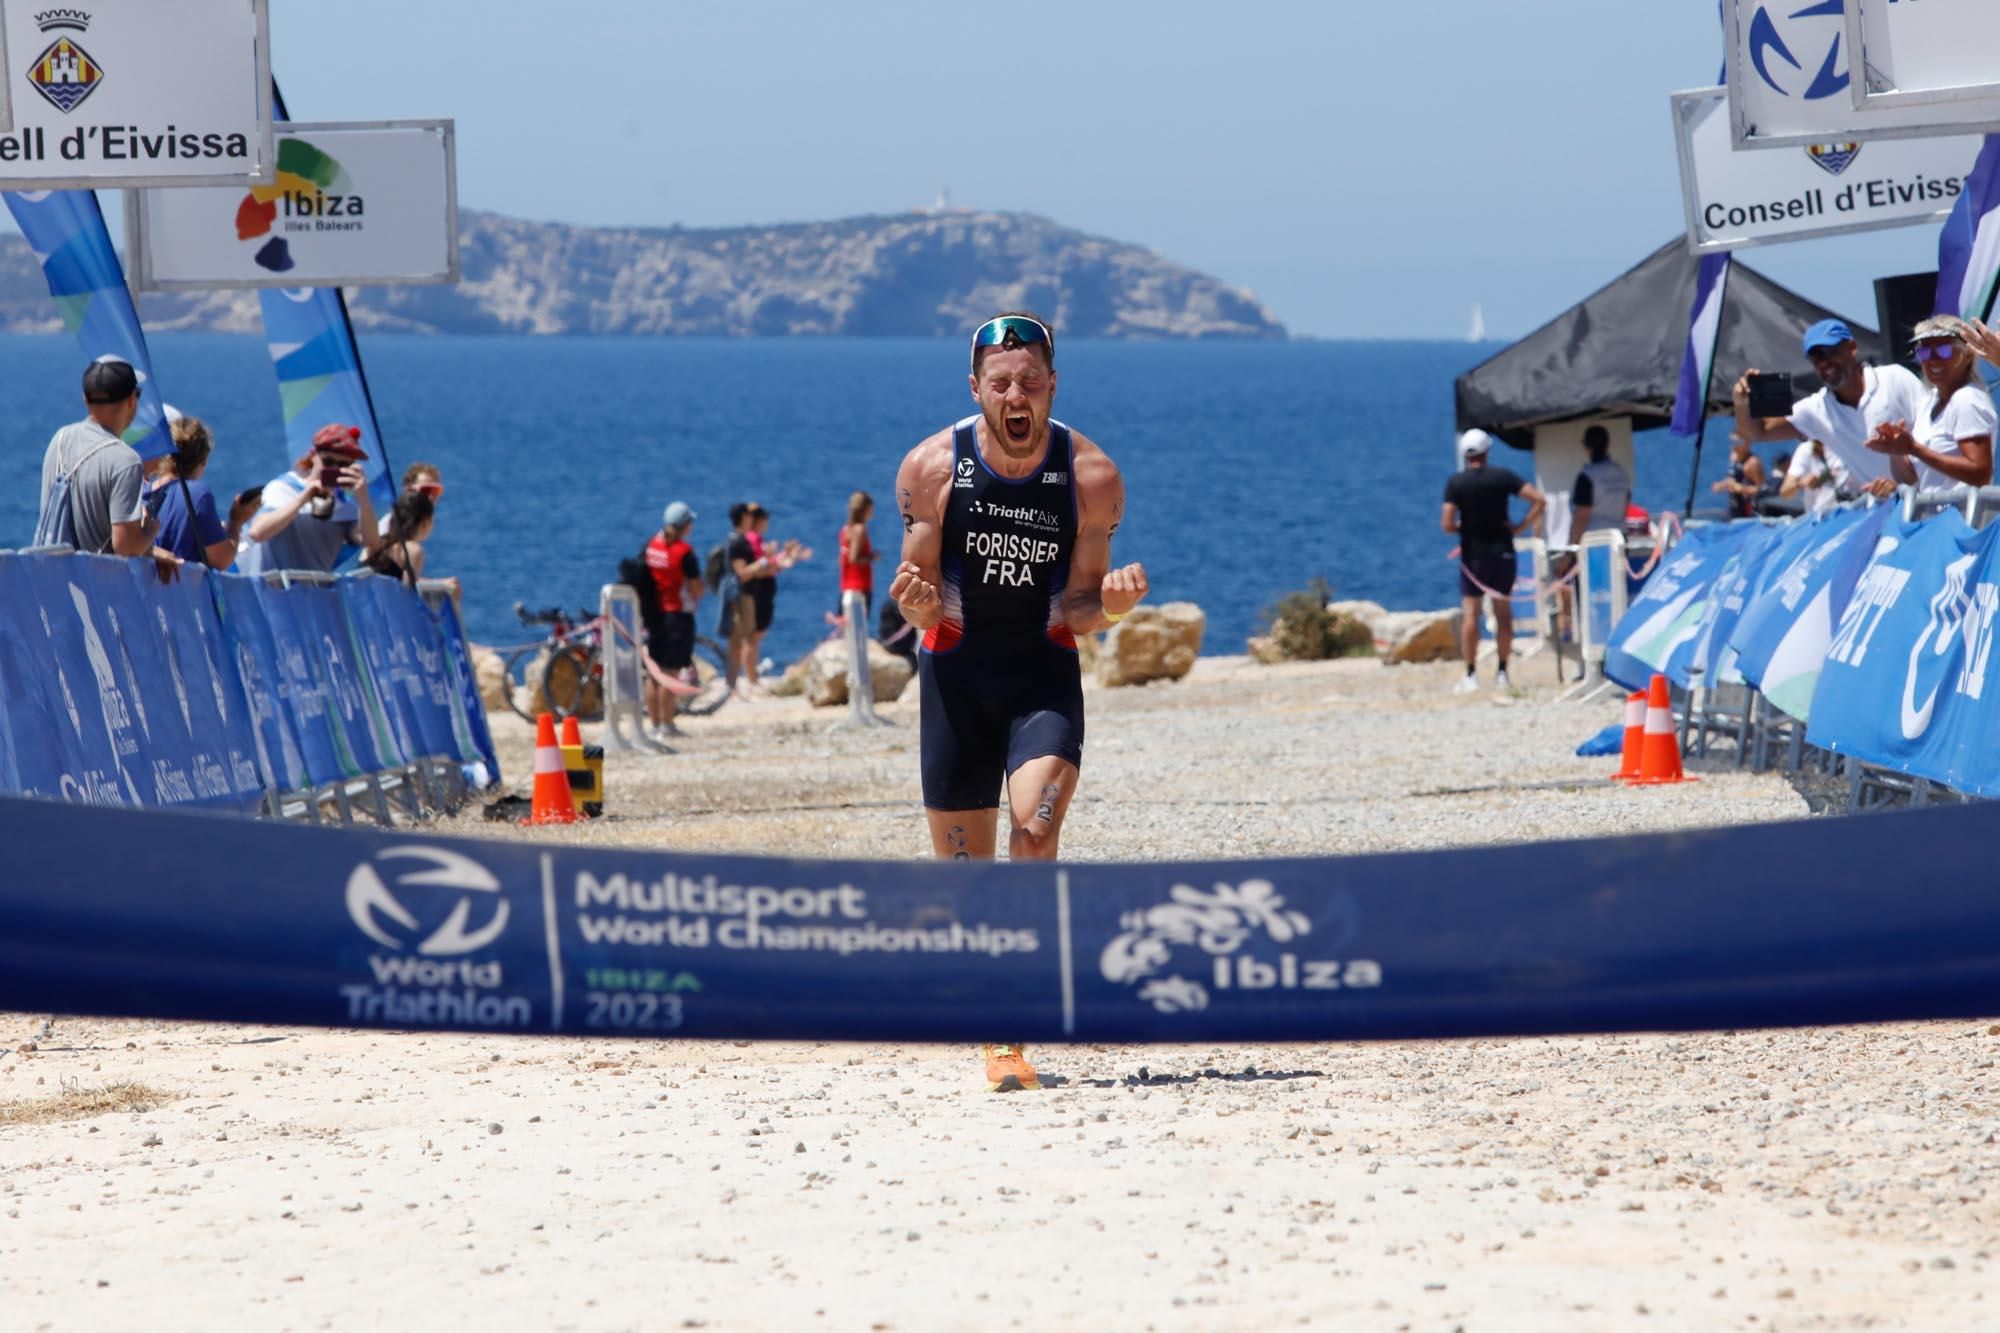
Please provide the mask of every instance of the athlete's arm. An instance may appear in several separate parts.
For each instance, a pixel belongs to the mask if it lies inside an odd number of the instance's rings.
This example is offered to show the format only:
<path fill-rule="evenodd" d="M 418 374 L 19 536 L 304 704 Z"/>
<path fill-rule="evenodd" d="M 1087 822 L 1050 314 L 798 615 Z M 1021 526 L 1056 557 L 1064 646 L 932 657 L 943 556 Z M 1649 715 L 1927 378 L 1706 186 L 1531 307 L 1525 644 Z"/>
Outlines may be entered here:
<path fill-rule="evenodd" d="M 951 435 L 948 430 L 928 438 L 909 452 L 900 466 L 896 484 L 898 511 L 904 530 L 901 561 L 888 591 L 907 621 L 920 632 L 926 632 L 942 621 L 944 610 L 940 594 L 944 507 L 951 476 Z"/>
<path fill-rule="evenodd" d="M 1104 630 L 1114 617 L 1123 618 L 1146 594 L 1149 587 L 1142 564 L 1134 563 L 1114 570 L 1111 566 L 1111 541 L 1124 515 L 1124 490 L 1120 474 L 1106 454 L 1080 435 L 1074 435 L 1073 469 L 1079 528 L 1072 551 L 1063 607 L 1065 624 L 1076 635 Z"/>
<path fill-rule="evenodd" d="M 1531 483 L 1525 483 L 1516 494 L 1529 504 L 1528 511 L 1520 523 L 1513 528 L 1513 532 L 1517 535 L 1534 531 L 1543 514 L 1545 506 L 1545 495 Z"/>

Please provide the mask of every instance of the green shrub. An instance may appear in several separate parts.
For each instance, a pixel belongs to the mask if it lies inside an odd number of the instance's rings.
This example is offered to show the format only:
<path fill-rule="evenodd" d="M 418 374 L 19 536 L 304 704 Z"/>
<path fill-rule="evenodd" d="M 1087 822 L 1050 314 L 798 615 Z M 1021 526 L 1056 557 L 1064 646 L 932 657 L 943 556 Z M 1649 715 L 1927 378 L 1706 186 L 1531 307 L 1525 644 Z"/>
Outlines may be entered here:
<path fill-rule="evenodd" d="M 1333 591 L 1323 578 L 1315 577 L 1306 589 L 1291 592 L 1263 611 L 1262 625 L 1271 642 L 1274 657 L 1280 660 L 1321 660 L 1330 658 L 1372 655 L 1374 651 L 1372 630 L 1356 618 L 1328 611 Z"/>

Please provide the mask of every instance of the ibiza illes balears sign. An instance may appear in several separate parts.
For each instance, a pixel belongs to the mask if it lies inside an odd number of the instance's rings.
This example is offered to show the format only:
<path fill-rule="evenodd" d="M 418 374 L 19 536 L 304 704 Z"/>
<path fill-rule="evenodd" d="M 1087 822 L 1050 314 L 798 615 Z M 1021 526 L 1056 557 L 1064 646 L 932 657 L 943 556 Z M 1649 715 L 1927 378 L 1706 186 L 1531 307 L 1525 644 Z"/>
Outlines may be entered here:
<path fill-rule="evenodd" d="M 162 189 L 127 194 L 128 262 L 137 289 L 144 291 L 218 288 L 389 285 L 456 282 L 458 261 L 453 121 L 445 120 L 381 122 L 279 122 L 275 181 L 238 190 Z"/>
<path fill-rule="evenodd" d="M 76 5 L 38 0 L 0 0 L 0 51 L 12 124 L 0 137 L 0 188 L 19 189 L 220 185 L 268 181 L 274 172 L 266 0 L 88 0 Z"/>

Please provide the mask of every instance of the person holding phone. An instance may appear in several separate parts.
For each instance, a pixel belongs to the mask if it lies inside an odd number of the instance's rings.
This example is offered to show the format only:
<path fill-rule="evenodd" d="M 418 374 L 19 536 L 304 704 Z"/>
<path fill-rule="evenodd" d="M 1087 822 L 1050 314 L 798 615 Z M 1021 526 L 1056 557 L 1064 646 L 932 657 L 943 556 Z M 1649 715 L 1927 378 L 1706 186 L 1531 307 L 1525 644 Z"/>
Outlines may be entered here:
<path fill-rule="evenodd" d="M 259 510 L 244 529 L 245 546 L 238 554 L 238 570 L 252 576 L 286 569 L 331 572 L 348 546 L 360 547 L 364 561 L 374 555 L 381 543 L 379 524 L 368 493 L 365 471 L 358 464 L 367 457 L 357 426 L 330 423 L 315 433 L 312 450 L 298 459 L 293 469 L 265 486 Z"/>
<path fill-rule="evenodd" d="M 1901 365 L 1864 366 L 1851 330 L 1839 319 L 1823 319 L 1806 329 L 1801 345 L 1823 385 L 1817 392 L 1794 403 L 1788 414 L 1760 414 L 1751 406 L 1752 384 L 1763 373 L 1752 367 L 1732 386 L 1737 432 L 1747 442 L 1818 440 L 1824 445 L 1826 455 L 1837 460 L 1858 489 L 1879 497 L 1893 494 L 1899 484 L 1915 484 L 1916 472 L 1908 457 L 1871 450 L 1868 442 L 1884 423 L 1916 421 L 1928 402 L 1928 391 L 1913 373 Z M 1800 455 L 1794 455 L 1793 468 L 1800 466 Z"/>

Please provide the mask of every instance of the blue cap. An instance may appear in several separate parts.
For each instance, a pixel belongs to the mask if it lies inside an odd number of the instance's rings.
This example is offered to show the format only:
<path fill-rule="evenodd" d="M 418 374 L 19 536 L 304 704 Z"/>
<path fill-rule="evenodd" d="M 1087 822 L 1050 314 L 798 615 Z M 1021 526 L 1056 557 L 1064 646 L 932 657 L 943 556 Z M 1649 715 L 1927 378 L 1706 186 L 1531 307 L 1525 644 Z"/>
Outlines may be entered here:
<path fill-rule="evenodd" d="M 1813 324 L 1805 331 L 1802 344 L 1804 353 L 1809 356 L 1815 349 L 1835 347 L 1854 338 L 1853 333 L 1843 321 L 1836 319 L 1824 319 Z"/>

